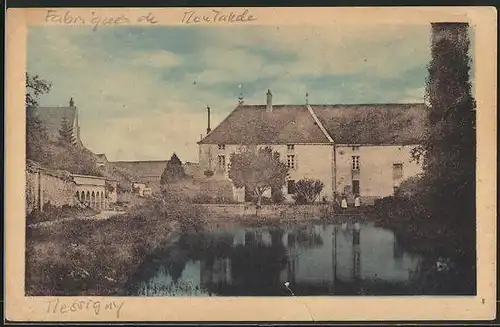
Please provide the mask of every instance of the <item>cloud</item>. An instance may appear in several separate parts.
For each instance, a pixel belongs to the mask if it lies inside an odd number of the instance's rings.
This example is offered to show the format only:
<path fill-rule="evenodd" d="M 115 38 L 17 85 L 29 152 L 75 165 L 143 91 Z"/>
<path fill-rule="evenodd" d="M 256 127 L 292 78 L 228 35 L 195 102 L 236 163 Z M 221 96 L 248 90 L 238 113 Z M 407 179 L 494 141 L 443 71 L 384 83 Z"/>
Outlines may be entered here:
<path fill-rule="evenodd" d="M 291 59 L 279 61 L 280 73 L 294 76 L 307 75 L 315 76 L 355 74 L 369 71 L 381 77 L 394 77 L 402 70 L 409 69 L 429 58 L 429 39 L 430 27 L 425 25 L 414 25 L 400 26 L 388 25 L 343 25 L 331 27 L 319 26 L 292 26 L 284 28 L 241 28 L 238 33 L 228 30 L 219 30 L 215 33 L 209 34 L 213 42 L 217 42 L 235 47 L 244 47 L 272 52 L 280 51 L 284 54 L 293 54 Z"/>
<path fill-rule="evenodd" d="M 134 57 L 131 61 L 133 65 L 139 65 L 150 66 L 156 68 L 166 68 L 178 66 L 181 62 L 181 58 L 173 53 L 168 51 L 157 51 L 145 53 L 140 53 Z"/>
<path fill-rule="evenodd" d="M 211 105 L 213 128 L 236 106 L 238 93 L 243 91 L 246 103 L 260 104 L 265 102 L 265 93 L 269 87 L 272 91 L 274 103 L 304 103 L 306 91 L 310 94 L 310 103 L 416 102 L 420 97 L 428 54 L 428 28 L 420 26 L 336 26 L 329 28 L 318 26 L 283 27 L 199 28 L 186 29 L 169 27 L 149 28 L 110 27 L 93 32 L 90 28 L 68 28 L 38 27 L 30 30 L 28 44 L 28 71 L 50 80 L 54 84 L 51 93 L 41 99 L 41 105 L 66 105 L 70 97 L 74 98 L 78 107 L 83 141 L 92 151 L 106 153 L 110 160 L 166 159 L 175 151 L 183 160 L 196 161 L 198 153 L 196 142 L 206 130 L 206 106 Z M 241 91 L 237 84 L 243 84 Z"/>

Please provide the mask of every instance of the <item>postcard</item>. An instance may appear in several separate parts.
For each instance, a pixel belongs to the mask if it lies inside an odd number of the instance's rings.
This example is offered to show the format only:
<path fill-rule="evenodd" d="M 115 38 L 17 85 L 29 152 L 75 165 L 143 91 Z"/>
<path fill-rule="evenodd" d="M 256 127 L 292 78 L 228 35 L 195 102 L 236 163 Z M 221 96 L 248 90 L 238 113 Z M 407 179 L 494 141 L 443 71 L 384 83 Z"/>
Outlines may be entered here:
<path fill-rule="evenodd" d="M 496 10 L 488 7 L 312 8 L 203 8 L 10 8 L 7 14 L 6 205 L 6 316 L 9 321 L 61 321 L 210 322 L 237 321 L 290 322 L 298 321 L 487 320 L 495 318 L 496 300 Z"/>

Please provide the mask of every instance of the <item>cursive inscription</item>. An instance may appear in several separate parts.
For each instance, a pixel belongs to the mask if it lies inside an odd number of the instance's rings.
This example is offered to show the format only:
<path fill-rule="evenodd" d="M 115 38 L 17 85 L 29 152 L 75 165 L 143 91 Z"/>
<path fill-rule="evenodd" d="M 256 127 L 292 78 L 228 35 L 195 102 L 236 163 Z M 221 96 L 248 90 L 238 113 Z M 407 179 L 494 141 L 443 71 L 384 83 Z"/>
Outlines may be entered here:
<path fill-rule="evenodd" d="M 50 9 L 46 11 L 45 20 L 46 23 L 68 25 L 91 25 L 94 31 L 101 26 L 106 26 L 127 25 L 135 22 L 145 24 L 157 24 L 158 22 L 155 16 L 151 12 L 146 15 L 142 15 L 138 17 L 130 17 L 121 13 L 114 15 L 102 15 L 95 11 L 92 11 L 91 14 L 81 15 L 74 14 L 69 10 L 64 10 L 66 11 Z"/>
<path fill-rule="evenodd" d="M 212 9 L 211 13 L 205 14 L 199 14 L 195 11 L 186 11 L 183 16 L 182 23 L 187 24 L 194 24 L 203 22 L 212 23 L 229 23 L 248 22 L 256 20 L 258 18 L 250 14 L 248 10 L 244 10 L 244 11 L 240 13 L 232 12 L 225 12 L 218 10 Z"/>
<path fill-rule="evenodd" d="M 54 300 L 48 301 L 47 308 L 47 313 L 60 314 L 66 314 L 78 311 L 87 311 L 93 313 L 98 317 L 102 311 L 108 312 L 115 311 L 117 318 L 119 318 L 121 310 L 124 304 L 124 301 L 118 302 L 113 301 L 105 303 L 100 301 L 94 300 L 86 300 L 74 301 L 70 303 L 63 303 L 58 297 Z"/>

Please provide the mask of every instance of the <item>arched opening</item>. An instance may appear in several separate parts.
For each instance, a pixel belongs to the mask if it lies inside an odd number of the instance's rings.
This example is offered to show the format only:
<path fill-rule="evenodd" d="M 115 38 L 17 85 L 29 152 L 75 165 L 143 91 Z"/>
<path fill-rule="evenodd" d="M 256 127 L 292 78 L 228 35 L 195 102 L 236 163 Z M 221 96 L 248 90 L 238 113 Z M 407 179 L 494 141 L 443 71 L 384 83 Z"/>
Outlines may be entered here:
<path fill-rule="evenodd" d="M 80 192 L 77 191 L 75 195 L 75 197 L 79 202 L 80 200 Z"/>
<path fill-rule="evenodd" d="M 90 191 L 87 191 L 86 195 L 85 204 L 85 205 L 90 207 Z"/>
<path fill-rule="evenodd" d="M 81 203 L 85 203 L 85 192 L 83 191 L 81 191 L 80 200 Z"/>
<path fill-rule="evenodd" d="M 95 193 L 96 192 L 92 191 L 91 198 L 91 208 L 95 208 Z"/>
<path fill-rule="evenodd" d="M 102 190 L 101 193 L 101 197 L 102 205 L 102 209 L 104 210 L 106 209 L 105 200 L 105 194 Z"/>
<path fill-rule="evenodd" d="M 96 207 L 97 209 L 101 209 L 100 206 L 100 192 L 97 192 L 96 195 Z"/>

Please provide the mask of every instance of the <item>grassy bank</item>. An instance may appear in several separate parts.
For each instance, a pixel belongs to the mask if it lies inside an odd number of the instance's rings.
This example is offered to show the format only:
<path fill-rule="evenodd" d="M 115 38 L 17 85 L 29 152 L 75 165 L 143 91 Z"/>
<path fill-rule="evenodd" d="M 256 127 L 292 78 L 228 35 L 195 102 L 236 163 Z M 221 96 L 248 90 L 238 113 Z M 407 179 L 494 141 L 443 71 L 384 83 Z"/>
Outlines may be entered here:
<path fill-rule="evenodd" d="M 141 262 L 144 256 L 167 241 L 177 233 L 204 228 L 204 215 L 200 208 L 195 208 L 185 203 L 152 199 L 142 205 L 130 209 L 128 213 L 105 220 L 84 220 L 70 221 L 48 227 L 26 228 L 26 296 L 57 295 L 122 295 L 124 286 L 130 274 Z"/>
<path fill-rule="evenodd" d="M 43 212 L 35 210 L 27 214 L 26 218 L 27 220 L 27 224 L 34 224 L 44 222 L 55 221 L 70 218 L 82 219 L 96 215 L 99 211 L 89 208 L 82 208 L 65 205 L 61 207 L 46 205 Z"/>

